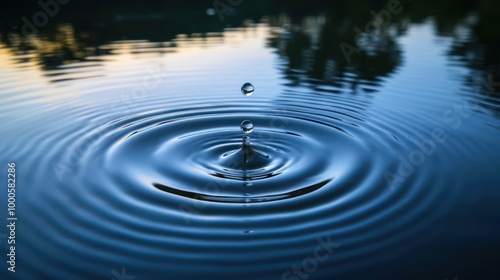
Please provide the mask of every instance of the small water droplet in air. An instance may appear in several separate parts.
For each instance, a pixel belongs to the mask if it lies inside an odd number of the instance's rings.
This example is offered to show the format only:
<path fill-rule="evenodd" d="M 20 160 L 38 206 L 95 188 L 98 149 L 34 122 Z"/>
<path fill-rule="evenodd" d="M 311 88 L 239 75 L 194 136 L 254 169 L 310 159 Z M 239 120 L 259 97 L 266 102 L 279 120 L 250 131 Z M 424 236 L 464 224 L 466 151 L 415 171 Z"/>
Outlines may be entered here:
<path fill-rule="evenodd" d="M 213 16 L 217 13 L 216 12 L 214 9 L 210 8 L 206 10 L 206 14 L 209 16 Z"/>
<path fill-rule="evenodd" d="M 241 124 L 241 129 L 243 132 L 248 134 L 252 132 L 254 127 L 252 122 L 248 120 L 244 120 Z"/>
<path fill-rule="evenodd" d="M 243 95 L 248 96 L 252 95 L 254 91 L 254 86 L 250 83 L 246 83 L 241 87 L 241 91 Z"/>
<path fill-rule="evenodd" d="M 251 143 L 251 139 L 250 136 L 244 136 L 242 140 L 242 145 L 245 147 L 249 147 Z M 242 129 L 243 131 L 243 128 Z"/>

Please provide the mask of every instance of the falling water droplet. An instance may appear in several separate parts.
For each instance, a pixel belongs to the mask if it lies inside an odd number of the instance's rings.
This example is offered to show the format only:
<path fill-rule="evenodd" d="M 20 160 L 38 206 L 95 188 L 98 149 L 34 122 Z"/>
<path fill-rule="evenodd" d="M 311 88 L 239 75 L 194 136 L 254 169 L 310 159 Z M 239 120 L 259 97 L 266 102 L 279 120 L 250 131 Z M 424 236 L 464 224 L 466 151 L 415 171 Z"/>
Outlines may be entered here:
<path fill-rule="evenodd" d="M 241 91 L 243 95 L 248 96 L 252 95 L 254 91 L 254 86 L 250 83 L 246 83 L 241 87 Z"/>
<path fill-rule="evenodd" d="M 248 134 L 252 132 L 254 127 L 252 122 L 248 120 L 244 120 L 241 124 L 241 129 L 243 132 Z"/>
<path fill-rule="evenodd" d="M 251 143 L 251 138 L 248 136 L 244 136 L 242 140 L 242 146 L 245 147 L 249 147 Z"/>

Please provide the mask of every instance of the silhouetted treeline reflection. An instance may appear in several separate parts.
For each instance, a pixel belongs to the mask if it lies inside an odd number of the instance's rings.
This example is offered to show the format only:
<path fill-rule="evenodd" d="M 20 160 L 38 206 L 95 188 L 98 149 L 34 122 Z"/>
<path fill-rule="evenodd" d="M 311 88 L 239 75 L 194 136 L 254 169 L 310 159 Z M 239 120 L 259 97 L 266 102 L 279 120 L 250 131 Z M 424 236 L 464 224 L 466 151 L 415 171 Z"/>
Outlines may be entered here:
<path fill-rule="evenodd" d="M 25 26 L 33 14 L 41 9 L 35 2 L 28 4 L 8 3 L 9 12 L 3 15 L 1 41 L 15 54 L 36 53 L 36 62 L 44 69 L 53 69 L 68 62 L 94 59 L 111 52 L 99 46 L 118 40 L 144 40 L 158 43 L 160 47 L 171 46 L 175 52 L 175 38 L 181 33 L 202 38 L 223 36 L 223 30 L 229 26 L 251 26 L 252 22 L 264 22 L 275 28 L 269 38 L 269 46 L 276 48 L 280 55 L 289 60 L 285 74 L 293 85 L 305 79 L 313 83 L 325 83 L 335 85 L 346 73 L 355 74 L 357 78 L 352 80 L 354 89 L 360 80 L 375 84 L 380 77 L 389 75 L 402 64 L 403 50 L 398 41 L 412 24 L 431 22 L 440 36 L 453 38 L 454 42 L 448 53 L 450 57 L 458 57 L 473 69 L 488 69 L 495 79 L 499 80 L 498 57 L 500 27 L 495 19 L 500 13 L 500 3 L 491 0 L 473 1 L 397 1 L 396 13 L 389 13 L 389 18 L 382 16 L 378 25 L 367 26 L 375 20 L 374 14 L 390 9 L 391 1 L 353 1 L 244 1 L 225 14 L 222 22 L 213 10 L 212 2 L 202 1 L 142 1 L 140 5 L 133 1 L 122 1 L 118 4 L 93 1 L 83 3 L 74 1 L 60 6 L 57 14 L 50 18 L 44 27 Z"/>

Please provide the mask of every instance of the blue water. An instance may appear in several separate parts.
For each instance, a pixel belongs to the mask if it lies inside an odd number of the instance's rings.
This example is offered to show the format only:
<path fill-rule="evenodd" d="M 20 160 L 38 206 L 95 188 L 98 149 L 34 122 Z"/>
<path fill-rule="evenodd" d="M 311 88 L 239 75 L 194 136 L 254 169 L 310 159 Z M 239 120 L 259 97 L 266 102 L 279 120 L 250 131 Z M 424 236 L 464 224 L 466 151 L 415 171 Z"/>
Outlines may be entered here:
<path fill-rule="evenodd" d="M 339 36 L 337 19 L 320 13 L 298 19 L 275 15 L 210 32 L 181 34 L 161 41 L 144 38 L 125 39 L 87 44 L 85 34 L 68 23 L 56 26 L 55 36 L 39 34 L 19 48 L 2 39 L 0 46 L 0 136 L 1 173 L 6 181 L 7 162 L 16 162 L 17 189 L 16 274 L 8 272 L 5 260 L 1 266 L 2 279 L 114 279 L 123 273 L 141 279 L 447 279 L 496 279 L 500 245 L 500 180 L 499 117 L 498 56 L 484 60 L 486 49 L 473 34 L 478 15 L 468 13 L 450 29 L 439 30 L 439 22 L 432 16 L 416 22 L 403 16 L 373 37 L 376 38 L 348 63 L 336 43 L 353 38 Z M 239 126 L 244 119 L 252 121 L 251 146 L 242 149 L 243 132 Z M 6 221 L 7 190 L 1 191 L 2 221 Z M 241 86 L 250 81 L 256 88 L 251 96 L 242 95 Z M 6 259 L 8 248 L 5 236 L 0 244 L 2 259 Z"/>

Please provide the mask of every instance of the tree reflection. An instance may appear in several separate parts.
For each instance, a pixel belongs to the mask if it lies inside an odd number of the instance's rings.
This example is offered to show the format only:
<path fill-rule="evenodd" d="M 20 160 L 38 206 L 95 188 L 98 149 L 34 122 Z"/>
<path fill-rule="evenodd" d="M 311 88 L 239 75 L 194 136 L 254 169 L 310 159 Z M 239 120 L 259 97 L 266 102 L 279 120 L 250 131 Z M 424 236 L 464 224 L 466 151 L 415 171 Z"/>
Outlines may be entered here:
<path fill-rule="evenodd" d="M 268 40 L 268 46 L 273 47 L 286 62 L 283 72 L 292 85 L 304 84 L 313 87 L 322 84 L 338 87 L 348 87 L 353 90 L 376 91 L 382 77 L 390 75 L 401 66 L 404 49 L 398 43 L 412 24 L 429 21 L 434 23 L 436 35 L 453 38 L 453 43 L 447 55 L 452 59 L 462 61 L 467 67 L 493 75 L 495 82 L 500 80 L 499 60 L 500 30 L 497 19 L 500 13 L 500 2 L 490 0 L 471 1 L 465 0 L 454 1 L 450 0 L 439 1 L 423 0 L 416 1 L 400 0 L 404 11 L 391 17 L 389 24 L 368 32 L 361 44 L 356 28 L 364 32 L 366 24 L 374 19 L 370 11 L 378 12 L 386 8 L 389 1 L 383 0 L 339 1 L 254 1 L 243 4 L 221 22 L 217 16 L 209 16 L 206 12 L 210 5 L 205 1 L 193 1 L 188 4 L 177 1 L 147 1 L 138 7 L 136 1 L 125 1 L 119 7 L 95 1 L 88 1 L 65 6 L 66 11 L 52 18 L 49 25 L 36 34 L 21 34 L 17 25 L 20 17 L 31 13 L 39 7 L 13 3 L 9 4 L 12 13 L 6 13 L 0 28 L 1 40 L 19 60 L 34 60 L 44 69 L 53 69 L 68 63 L 97 59 L 101 56 L 110 54 L 110 50 L 100 47 L 116 40 L 140 39 L 164 45 L 170 41 L 174 47 L 177 34 L 198 34 L 202 37 L 209 37 L 212 32 L 221 32 L 229 25 L 239 25 L 249 19 L 256 21 L 263 19 L 273 28 Z M 347 56 L 340 46 L 343 42 L 360 50 Z"/>

